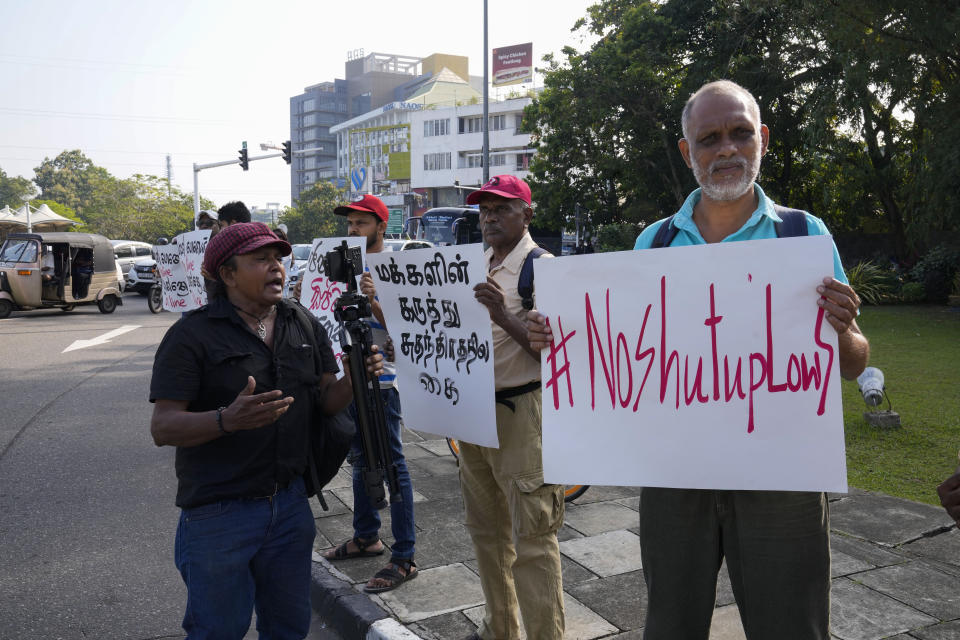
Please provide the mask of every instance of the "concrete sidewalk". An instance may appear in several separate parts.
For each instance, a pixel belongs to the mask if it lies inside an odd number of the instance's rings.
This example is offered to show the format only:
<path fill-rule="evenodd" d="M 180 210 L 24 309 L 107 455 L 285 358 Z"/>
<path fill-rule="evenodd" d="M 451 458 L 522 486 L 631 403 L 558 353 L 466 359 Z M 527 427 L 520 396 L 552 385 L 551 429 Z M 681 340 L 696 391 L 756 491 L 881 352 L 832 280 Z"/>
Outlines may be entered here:
<path fill-rule="evenodd" d="M 843 640 L 870 640 L 884 638 L 932 640 L 960 639 L 960 532 L 941 508 L 853 489 L 848 495 L 831 497 L 832 551 L 832 634 Z M 386 562 L 389 556 L 341 561 L 331 564 L 314 554 L 314 608 L 343 638 L 397 638 L 433 640 L 458 640 L 468 635 L 483 617 L 483 598 L 469 536 L 464 526 L 456 463 L 442 438 L 405 430 L 405 452 L 413 482 L 416 507 L 418 578 L 391 592 L 371 596 L 362 592 L 362 585 Z M 638 536 L 639 488 L 593 487 L 568 507 L 560 533 L 565 597 L 567 638 L 638 640 L 642 637 L 646 599 Z M 352 494 L 349 467 L 345 467 L 325 492 L 331 511 L 323 513 L 312 499 L 317 518 L 317 550 L 323 550 L 352 537 Z M 725 567 L 721 570 L 711 640 L 736 640 L 744 637 Z M 390 545 L 389 509 L 380 512 L 385 521 L 380 536 Z"/>

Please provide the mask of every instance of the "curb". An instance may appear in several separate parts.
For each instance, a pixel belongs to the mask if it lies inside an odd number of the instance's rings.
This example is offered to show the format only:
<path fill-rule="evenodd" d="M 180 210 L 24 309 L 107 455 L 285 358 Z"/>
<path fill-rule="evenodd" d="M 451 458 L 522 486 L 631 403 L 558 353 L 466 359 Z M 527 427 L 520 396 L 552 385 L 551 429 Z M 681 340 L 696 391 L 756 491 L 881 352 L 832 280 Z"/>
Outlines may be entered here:
<path fill-rule="evenodd" d="M 313 610 L 333 629 L 345 638 L 362 638 L 366 640 L 423 640 L 398 622 L 366 595 L 354 589 L 352 583 L 340 577 L 339 573 L 324 560 L 318 560 L 315 552 L 311 572 L 311 601 Z"/>

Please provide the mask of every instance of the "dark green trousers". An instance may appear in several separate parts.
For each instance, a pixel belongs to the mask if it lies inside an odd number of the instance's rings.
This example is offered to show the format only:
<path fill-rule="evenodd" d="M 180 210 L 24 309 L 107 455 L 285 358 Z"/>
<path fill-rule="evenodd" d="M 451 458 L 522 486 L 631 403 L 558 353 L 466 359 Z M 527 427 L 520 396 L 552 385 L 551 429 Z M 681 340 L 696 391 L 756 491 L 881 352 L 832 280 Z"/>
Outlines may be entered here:
<path fill-rule="evenodd" d="M 707 640 L 715 604 L 717 576 L 722 560 L 726 560 L 747 640 L 829 640 L 830 547 L 828 503 L 825 494 L 810 492 L 731 491 L 643 488 L 640 509 L 640 534 L 643 569 L 649 599 L 643 640 Z"/>

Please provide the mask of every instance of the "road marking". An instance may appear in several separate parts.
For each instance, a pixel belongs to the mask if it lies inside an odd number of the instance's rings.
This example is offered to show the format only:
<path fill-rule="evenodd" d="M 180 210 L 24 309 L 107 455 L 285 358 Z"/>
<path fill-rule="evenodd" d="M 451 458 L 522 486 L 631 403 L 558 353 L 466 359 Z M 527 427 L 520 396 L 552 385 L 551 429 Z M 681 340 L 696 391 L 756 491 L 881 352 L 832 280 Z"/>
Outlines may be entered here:
<path fill-rule="evenodd" d="M 110 341 L 111 339 L 134 330 L 141 327 L 139 325 L 124 325 L 116 329 L 91 339 L 85 340 L 77 340 L 67 347 L 62 353 L 98 345 L 104 344 Z"/>

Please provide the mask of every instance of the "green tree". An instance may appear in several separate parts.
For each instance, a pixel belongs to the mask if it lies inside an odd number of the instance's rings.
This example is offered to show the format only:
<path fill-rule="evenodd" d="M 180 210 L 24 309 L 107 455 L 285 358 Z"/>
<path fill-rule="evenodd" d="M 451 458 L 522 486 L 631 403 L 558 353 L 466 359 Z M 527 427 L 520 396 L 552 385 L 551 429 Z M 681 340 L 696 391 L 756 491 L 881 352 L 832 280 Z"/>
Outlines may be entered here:
<path fill-rule="evenodd" d="M 14 209 L 18 208 L 22 206 L 25 198 L 33 197 L 37 192 L 35 185 L 28 179 L 18 176 L 8 176 L 0 167 L 0 208 L 8 206 Z"/>
<path fill-rule="evenodd" d="M 119 179 L 97 179 L 88 204 L 86 221 L 91 229 L 110 238 L 140 240 L 153 243 L 158 237 L 170 237 L 192 228 L 193 218 L 192 196 L 174 188 L 169 191 L 166 180 L 156 176 L 136 174 L 129 179 Z"/>
<path fill-rule="evenodd" d="M 96 165 L 79 150 L 62 151 L 55 159 L 46 158 L 34 170 L 36 175 L 34 182 L 40 187 L 42 199 L 55 201 L 65 205 L 77 212 L 78 216 L 84 218 L 96 190 L 104 188 L 104 183 L 114 179 L 107 170 Z"/>
<path fill-rule="evenodd" d="M 279 222 L 286 224 L 288 228 L 288 237 L 291 243 L 310 243 L 314 238 L 344 236 L 347 232 L 347 222 L 345 217 L 335 215 L 332 210 L 344 203 L 346 196 L 345 191 L 337 188 L 334 184 L 328 181 L 319 181 L 301 193 L 294 207 L 288 208 L 280 215 Z"/>
<path fill-rule="evenodd" d="M 853 5 L 836 0 L 786 3 L 776 0 L 607 0 L 593 6 L 577 25 L 599 38 L 587 52 L 564 48 L 561 60 L 546 58 L 545 90 L 526 111 L 526 121 L 540 150 L 532 164 L 532 184 L 541 219 L 557 226 L 567 224 L 577 202 L 590 212 L 593 225 L 626 222 L 643 224 L 673 212 L 695 184 L 676 149 L 682 107 L 690 93 L 709 80 L 729 78 L 747 87 L 757 98 L 764 122 L 771 128 L 771 146 L 759 181 L 771 196 L 789 205 L 805 208 L 825 219 L 834 231 L 886 230 L 902 255 L 960 230 L 960 156 L 957 152 L 958 60 L 956 34 L 960 28 L 960 5 L 929 0 L 869 0 Z"/>

